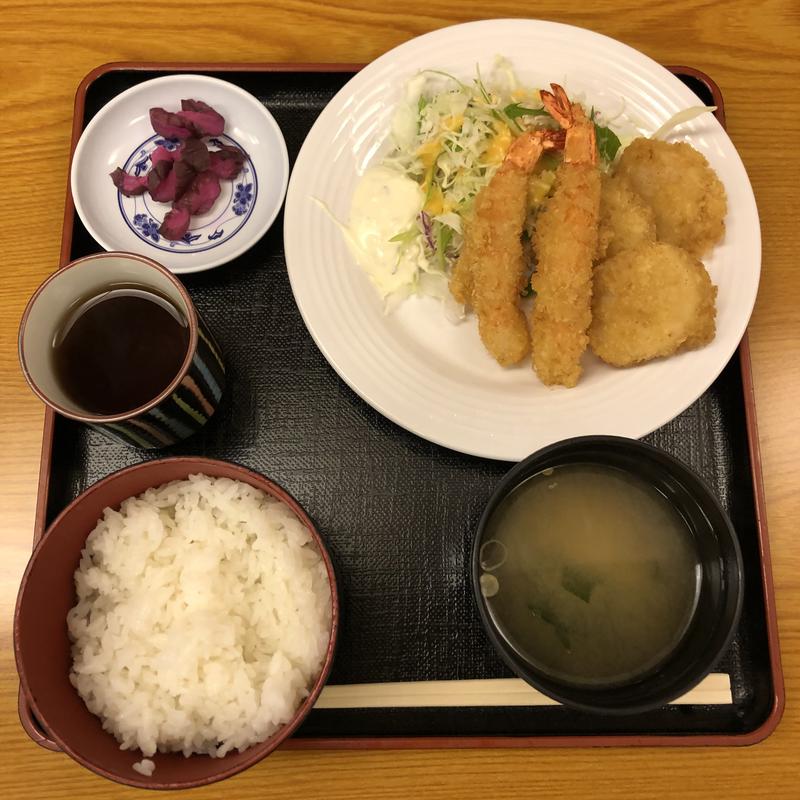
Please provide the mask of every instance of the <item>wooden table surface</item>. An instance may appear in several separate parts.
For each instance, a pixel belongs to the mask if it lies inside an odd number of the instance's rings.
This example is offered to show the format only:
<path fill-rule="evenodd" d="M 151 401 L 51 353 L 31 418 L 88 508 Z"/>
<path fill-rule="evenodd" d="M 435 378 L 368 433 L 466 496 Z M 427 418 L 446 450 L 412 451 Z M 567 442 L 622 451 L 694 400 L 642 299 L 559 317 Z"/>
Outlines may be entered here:
<path fill-rule="evenodd" d="M 495 4 L 470 0 L 407 0 L 403 2 L 287 0 L 272 2 L 197 0 L 146 4 L 105 0 L 0 0 L 0 167 L 2 198 L 0 296 L 0 488 L 0 789 L 7 798 L 102 798 L 144 796 L 95 776 L 64 756 L 40 749 L 25 737 L 17 718 L 17 681 L 12 652 L 12 615 L 19 580 L 30 551 L 43 410 L 24 382 L 17 364 L 16 333 L 23 306 L 35 287 L 57 265 L 68 163 L 73 96 L 80 79 L 94 66 L 114 60 L 209 61 L 366 62 L 413 36 L 457 22 L 491 16 L 537 16 L 590 28 L 624 41 L 661 62 L 696 66 L 716 79 L 725 97 L 729 132 L 749 171 L 763 223 L 763 268 L 761 287 L 750 331 L 770 534 L 788 703 L 783 721 L 769 740 L 749 748 L 608 749 L 278 753 L 226 783 L 192 791 L 191 798 L 479 797 L 663 798 L 678 793 L 683 797 L 797 797 L 800 708 L 794 701 L 800 688 L 800 543 L 798 537 L 800 466 L 800 359 L 800 290 L 797 279 L 800 82 L 800 8 L 796 0 L 744 2 L 600 0 L 587 12 L 579 2 L 503 0 Z"/>

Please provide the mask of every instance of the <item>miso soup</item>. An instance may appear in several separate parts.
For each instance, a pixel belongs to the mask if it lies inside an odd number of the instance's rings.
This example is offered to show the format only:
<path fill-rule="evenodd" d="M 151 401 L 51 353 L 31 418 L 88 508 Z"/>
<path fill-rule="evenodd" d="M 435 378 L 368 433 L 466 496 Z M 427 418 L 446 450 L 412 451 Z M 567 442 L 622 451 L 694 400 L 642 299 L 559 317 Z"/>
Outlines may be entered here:
<path fill-rule="evenodd" d="M 688 627 L 695 607 L 702 574 L 691 531 L 680 514 L 659 491 L 635 475 L 614 467 L 591 464 L 570 464 L 542 471 L 525 481 L 497 506 L 484 533 L 480 552 L 482 593 L 497 628 L 519 654 L 552 678 L 578 685 L 616 684 L 631 681 L 657 666 L 674 648 Z"/>

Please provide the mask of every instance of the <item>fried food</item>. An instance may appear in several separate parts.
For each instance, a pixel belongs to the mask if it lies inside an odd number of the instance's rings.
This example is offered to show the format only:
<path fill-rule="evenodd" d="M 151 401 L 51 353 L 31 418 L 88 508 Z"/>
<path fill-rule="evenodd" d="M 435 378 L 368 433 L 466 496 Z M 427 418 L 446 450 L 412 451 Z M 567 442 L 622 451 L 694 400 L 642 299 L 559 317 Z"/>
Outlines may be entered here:
<path fill-rule="evenodd" d="M 715 302 L 717 291 L 702 263 L 685 250 L 666 243 L 650 243 L 623 252 L 599 264 L 595 269 L 591 324 L 589 334 L 591 349 L 604 361 L 616 367 L 627 367 L 656 358 L 669 356 L 680 350 L 695 349 L 709 343 L 715 335 Z"/>
<path fill-rule="evenodd" d="M 607 364 L 624 367 L 706 345 L 716 335 L 716 290 L 699 258 L 724 236 L 727 202 L 724 188 L 704 157 L 687 144 L 637 139 L 623 152 L 613 176 L 600 176 L 594 126 L 580 105 L 571 102 L 562 87 L 552 83 L 552 92 L 541 91 L 542 102 L 563 131 L 527 133 L 515 140 L 499 170 L 475 199 L 472 215 L 465 222 L 463 247 L 450 279 L 450 291 L 457 301 L 472 306 L 478 317 L 480 336 L 489 353 L 504 367 L 520 362 L 530 349 L 533 367 L 543 384 L 575 387 L 582 373 L 581 358 L 588 345 Z M 527 262 L 532 249 L 535 266 L 531 281 L 534 296 L 529 326 L 518 304 Z M 564 146 L 564 159 L 556 171 L 533 176 L 543 150 Z M 523 228 L 530 234 L 530 241 L 522 243 Z"/>
<path fill-rule="evenodd" d="M 525 262 L 521 237 L 527 211 L 528 177 L 543 151 L 559 144 L 559 137 L 548 130 L 520 135 L 512 144 L 503 163 L 487 185 L 477 194 L 472 215 L 465 227 L 462 252 L 450 279 L 450 292 L 457 301 L 472 306 L 478 318 L 479 332 L 485 347 L 501 366 L 511 366 L 522 360 L 529 353 L 530 339 L 526 318 L 519 306 L 519 296 L 525 282 Z"/>
<path fill-rule="evenodd" d="M 597 245 L 601 186 L 594 127 L 579 104 L 571 104 L 562 88 L 553 84 L 553 93 L 541 92 L 545 107 L 566 131 L 564 163 L 557 170 L 553 193 L 536 219 L 533 242 L 537 266 L 531 281 L 535 294 L 531 323 L 531 343 L 533 367 L 545 385 L 576 386 L 582 372 L 581 357 L 588 343 L 587 329 L 591 321 L 592 264 Z"/>
<path fill-rule="evenodd" d="M 472 253 L 473 243 L 478 237 L 478 231 L 473 229 L 472 221 L 465 220 L 464 224 L 465 230 L 465 236 L 458 259 L 453 267 L 449 281 L 449 287 L 451 294 L 456 301 L 463 305 L 472 305 L 473 274 Z"/>
<path fill-rule="evenodd" d="M 600 218 L 596 258 L 597 262 L 626 250 L 632 249 L 642 244 L 656 240 L 656 227 L 654 211 L 626 181 L 618 178 L 603 175 L 600 204 Z"/>
<path fill-rule="evenodd" d="M 724 235 L 727 201 L 724 187 L 703 155 L 686 143 L 670 143 L 638 137 L 622 153 L 615 172 L 615 177 L 625 181 L 654 209 L 658 240 L 681 247 L 698 257 L 704 256 Z"/>

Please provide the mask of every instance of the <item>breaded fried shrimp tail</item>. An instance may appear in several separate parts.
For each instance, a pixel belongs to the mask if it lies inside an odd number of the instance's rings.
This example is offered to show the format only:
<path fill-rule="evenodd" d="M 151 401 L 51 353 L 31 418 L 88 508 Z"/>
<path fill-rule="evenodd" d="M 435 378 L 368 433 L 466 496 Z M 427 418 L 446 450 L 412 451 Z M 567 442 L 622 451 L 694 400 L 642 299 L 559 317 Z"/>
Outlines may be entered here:
<path fill-rule="evenodd" d="M 521 170 L 514 168 L 498 172 L 476 200 L 475 213 L 465 244 L 467 255 L 471 255 L 472 289 L 472 304 L 478 318 L 479 332 L 485 347 L 501 366 L 512 366 L 528 355 L 530 338 L 526 319 L 518 304 L 519 295 L 524 283 L 524 267 L 521 235 L 527 209 L 527 175 Z"/>
<path fill-rule="evenodd" d="M 597 242 L 601 180 L 599 170 L 591 164 L 563 164 L 557 173 L 555 193 L 537 219 L 534 238 L 537 266 L 530 285 L 536 293 L 531 323 L 533 365 L 539 378 L 547 385 L 575 386 L 582 372 L 580 361 L 588 343 L 587 330 L 591 322 L 592 264 Z"/>
<path fill-rule="evenodd" d="M 450 290 L 457 301 L 471 304 L 478 318 L 479 333 L 485 347 L 501 366 L 511 366 L 525 358 L 529 351 L 530 337 L 525 316 L 519 307 L 519 295 L 525 283 L 525 264 L 521 238 L 527 210 L 527 193 L 528 177 L 544 149 L 559 145 L 562 139 L 552 131 L 522 134 L 513 142 L 502 165 L 476 198 L 473 213 L 465 229 L 462 253 L 450 280 Z"/>
<path fill-rule="evenodd" d="M 474 237 L 471 223 L 466 223 L 464 239 L 459 257 L 453 267 L 449 282 L 449 287 L 451 294 L 455 300 L 463 305 L 472 305 L 473 301 L 472 296 L 473 277 L 472 272 L 472 254 Z"/>
<path fill-rule="evenodd" d="M 587 330 L 591 320 L 592 270 L 598 235 L 601 185 L 601 176 L 596 164 L 597 154 L 594 127 L 579 104 L 571 104 L 562 87 L 552 84 L 553 93 L 541 92 L 545 107 L 566 131 L 565 158 L 557 173 L 553 194 L 537 218 L 534 236 L 536 268 L 531 281 L 535 294 L 531 323 L 532 367 L 545 385 L 575 386 L 582 372 L 581 357 L 588 344 Z"/>

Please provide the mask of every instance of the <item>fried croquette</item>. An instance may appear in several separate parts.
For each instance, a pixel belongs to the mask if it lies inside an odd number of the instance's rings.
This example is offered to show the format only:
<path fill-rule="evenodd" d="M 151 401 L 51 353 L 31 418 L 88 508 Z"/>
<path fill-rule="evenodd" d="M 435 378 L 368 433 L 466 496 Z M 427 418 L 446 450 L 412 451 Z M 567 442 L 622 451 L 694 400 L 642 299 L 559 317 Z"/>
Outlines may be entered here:
<path fill-rule="evenodd" d="M 622 153 L 615 171 L 615 177 L 626 181 L 654 210 L 658 240 L 681 247 L 700 258 L 724 236 L 727 202 L 725 188 L 703 155 L 685 142 L 671 143 L 638 137 Z"/>
<path fill-rule="evenodd" d="M 581 357 L 588 344 L 587 329 L 591 320 L 591 305 L 593 260 L 597 246 L 601 185 L 601 178 L 597 163 L 595 129 L 580 105 L 571 103 L 561 86 L 552 83 L 553 94 L 542 90 L 541 96 L 546 109 L 566 131 L 564 160 L 557 170 L 553 193 L 536 219 L 533 242 L 537 266 L 530 282 L 535 294 L 531 319 L 531 345 L 533 366 L 540 380 L 547 385 L 576 386 L 582 372 Z"/>
<path fill-rule="evenodd" d="M 702 263 L 685 250 L 667 243 L 650 243 L 622 252 L 598 265 L 594 273 L 593 316 L 589 334 L 591 349 L 604 361 L 616 367 L 627 367 L 656 358 L 669 356 L 680 350 L 699 348 L 710 342 L 715 334 L 715 302 L 717 291 Z"/>
<path fill-rule="evenodd" d="M 620 179 L 603 175 L 600 204 L 600 218 L 596 259 L 600 261 L 626 250 L 632 249 L 642 244 L 656 240 L 656 227 L 654 211 L 628 183 Z"/>

